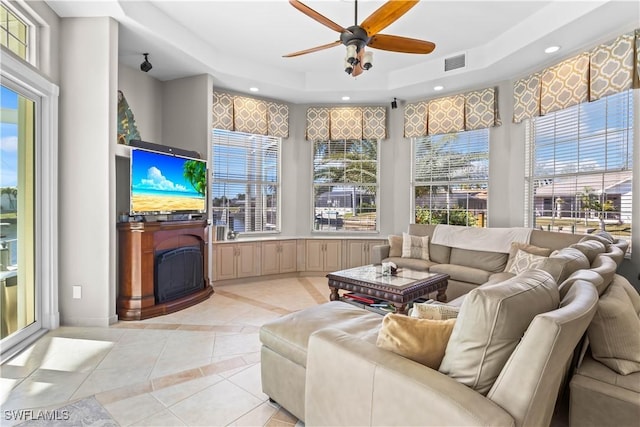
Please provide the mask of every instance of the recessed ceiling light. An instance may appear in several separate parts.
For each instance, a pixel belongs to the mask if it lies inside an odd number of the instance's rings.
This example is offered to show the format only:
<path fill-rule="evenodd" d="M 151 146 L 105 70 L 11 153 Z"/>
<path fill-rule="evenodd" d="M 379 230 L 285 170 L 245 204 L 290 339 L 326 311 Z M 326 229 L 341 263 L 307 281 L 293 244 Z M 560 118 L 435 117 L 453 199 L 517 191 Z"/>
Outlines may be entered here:
<path fill-rule="evenodd" d="M 259 88 L 255 87 L 251 87 L 248 89 L 252 92 L 258 92 L 259 90 Z"/>
<path fill-rule="evenodd" d="M 438 85 L 436 87 L 435 85 L 433 89 L 436 91 L 440 91 L 444 89 L 444 86 Z"/>
<path fill-rule="evenodd" d="M 548 54 L 557 52 L 560 48 L 560 46 L 550 46 L 545 49 L 544 52 Z"/>
<path fill-rule="evenodd" d="M 347 101 L 350 100 L 350 97 L 348 96 L 344 96 L 341 98 L 343 101 Z"/>

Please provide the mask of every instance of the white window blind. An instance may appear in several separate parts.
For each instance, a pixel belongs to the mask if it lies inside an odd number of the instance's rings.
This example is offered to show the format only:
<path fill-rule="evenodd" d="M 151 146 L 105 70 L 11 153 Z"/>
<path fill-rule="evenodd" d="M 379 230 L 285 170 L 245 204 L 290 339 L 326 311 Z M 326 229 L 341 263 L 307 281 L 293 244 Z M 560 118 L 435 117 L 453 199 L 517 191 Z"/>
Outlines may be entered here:
<path fill-rule="evenodd" d="M 632 91 L 626 91 L 588 103 L 584 103 L 534 119 L 528 125 L 526 186 L 528 207 L 525 220 L 528 225 L 550 230 L 580 233 L 589 233 L 602 228 L 615 236 L 630 240 L 632 213 L 631 201 L 632 197 L 633 109 Z"/>
<path fill-rule="evenodd" d="M 314 222 L 316 230 L 331 231 L 373 231 L 377 229 L 378 158 L 378 140 L 342 140 L 338 141 L 328 141 L 314 142 L 313 174 L 314 208 Z"/>
<path fill-rule="evenodd" d="M 214 129 L 213 133 L 211 155 L 212 175 L 212 209 L 213 221 L 215 225 L 227 226 L 230 230 L 243 233 L 280 231 L 280 162 L 281 138 Z"/>
<path fill-rule="evenodd" d="M 413 138 L 413 193 L 414 217 L 416 223 L 461 225 L 482 227 L 486 225 L 488 186 L 489 154 L 489 129 L 478 130 Z"/>

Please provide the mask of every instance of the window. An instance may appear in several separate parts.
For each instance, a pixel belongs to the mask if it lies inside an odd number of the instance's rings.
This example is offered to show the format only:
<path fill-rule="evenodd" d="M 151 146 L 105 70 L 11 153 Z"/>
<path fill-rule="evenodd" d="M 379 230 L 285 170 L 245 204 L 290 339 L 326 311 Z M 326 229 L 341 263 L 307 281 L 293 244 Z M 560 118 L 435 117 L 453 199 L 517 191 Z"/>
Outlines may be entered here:
<path fill-rule="evenodd" d="M 615 236 L 631 241 L 632 201 L 633 99 L 632 91 L 626 91 L 589 103 L 584 103 L 534 119 L 528 123 L 526 187 L 528 204 L 526 224 L 548 230 L 582 233 L 603 229 Z"/>
<path fill-rule="evenodd" d="M 489 167 L 489 129 L 482 129 L 472 131 L 430 136 L 413 139 L 413 210 L 415 223 L 436 224 L 444 224 L 485 227 L 487 219 L 488 175 Z"/>
<path fill-rule="evenodd" d="M 313 211 L 314 229 L 318 231 L 349 231 L 360 232 L 377 230 L 378 158 L 378 140 L 342 140 L 314 142 L 313 181 L 314 207 Z"/>
<path fill-rule="evenodd" d="M 0 3 L 0 44 L 6 47 L 24 60 L 28 60 L 28 45 L 29 26 L 3 3 Z"/>
<path fill-rule="evenodd" d="M 213 224 L 220 226 L 226 226 L 230 231 L 247 233 L 262 232 L 280 232 L 280 160 L 281 138 L 214 129 L 210 165 L 212 165 L 212 208 Z"/>

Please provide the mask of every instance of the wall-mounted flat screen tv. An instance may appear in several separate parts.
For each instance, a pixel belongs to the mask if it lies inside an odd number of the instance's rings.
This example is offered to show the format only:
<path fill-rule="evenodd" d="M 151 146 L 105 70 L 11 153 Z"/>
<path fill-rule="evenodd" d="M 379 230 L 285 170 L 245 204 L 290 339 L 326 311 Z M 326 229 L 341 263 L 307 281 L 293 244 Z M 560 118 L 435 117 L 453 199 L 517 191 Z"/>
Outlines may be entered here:
<path fill-rule="evenodd" d="M 207 166 L 205 160 L 177 156 L 173 154 L 150 151 L 145 149 L 133 148 L 131 152 L 130 162 L 131 168 L 130 180 L 131 184 L 130 205 L 131 214 L 206 213 Z"/>

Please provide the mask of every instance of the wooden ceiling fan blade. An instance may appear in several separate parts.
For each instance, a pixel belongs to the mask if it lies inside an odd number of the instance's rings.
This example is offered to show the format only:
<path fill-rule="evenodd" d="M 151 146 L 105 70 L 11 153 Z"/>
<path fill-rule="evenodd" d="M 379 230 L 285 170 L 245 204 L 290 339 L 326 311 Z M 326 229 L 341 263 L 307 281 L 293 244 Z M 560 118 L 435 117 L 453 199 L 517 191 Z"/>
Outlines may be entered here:
<path fill-rule="evenodd" d="M 342 33 L 348 30 L 334 22 L 297 0 L 289 0 L 289 3 L 298 10 L 320 23 L 337 32 Z"/>
<path fill-rule="evenodd" d="M 404 1 L 396 0 L 390 0 L 375 11 L 368 17 L 364 20 L 360 26 L 365 30 L 370 37 L 376 34 L 398 19 L 419 2 L 419 0 Z"/>
<path fill-rule="evenodd" d="M 295 52 L 282 56 L 287 58 L 290 57 L 294 57 L 314 52 L 330 48 L 341 44 L 340 40 L 327 44 L 311 48 L 300 51 Z"/>
<path fill-rule="evenodd" d="M 432 42 L 392 35 L 376 34 L 369 40 L 368 47 L 389 51 L 406 53 L 423 54 L 431 53 L 435 48 L 435 44 Z"/>

